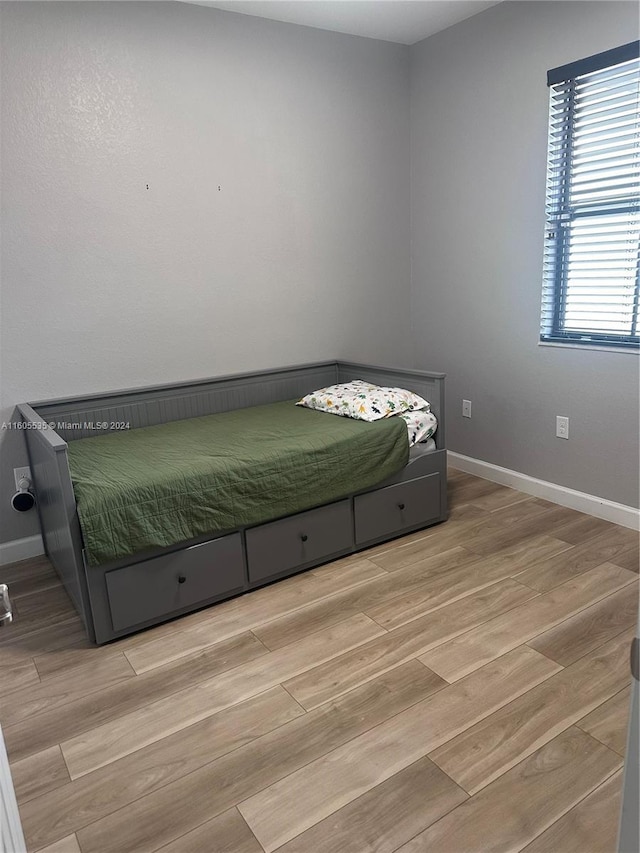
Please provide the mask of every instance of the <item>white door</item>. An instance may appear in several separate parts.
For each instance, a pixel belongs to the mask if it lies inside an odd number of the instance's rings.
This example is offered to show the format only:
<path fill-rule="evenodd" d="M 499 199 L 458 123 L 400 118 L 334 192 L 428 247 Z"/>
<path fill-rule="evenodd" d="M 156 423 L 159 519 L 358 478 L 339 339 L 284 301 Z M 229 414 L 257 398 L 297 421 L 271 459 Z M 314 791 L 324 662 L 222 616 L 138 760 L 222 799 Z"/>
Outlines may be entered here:
<path fill-rule="evenodd" d="M 6 751 L 0 726 L 0 853 L 26 853 L 26 848 L 22 829 Z"/>
<path fill-rule="evenodd" d="M 639 782 L 640 772 L 640 615 L 635 638 L 632 643 L 630 657 L 631 671 L 633 677 L 629 725 L 623 787 L 623 797 L 618 842 L 618 853 L 638 853 L 640 849 L 640 786 Z"/>

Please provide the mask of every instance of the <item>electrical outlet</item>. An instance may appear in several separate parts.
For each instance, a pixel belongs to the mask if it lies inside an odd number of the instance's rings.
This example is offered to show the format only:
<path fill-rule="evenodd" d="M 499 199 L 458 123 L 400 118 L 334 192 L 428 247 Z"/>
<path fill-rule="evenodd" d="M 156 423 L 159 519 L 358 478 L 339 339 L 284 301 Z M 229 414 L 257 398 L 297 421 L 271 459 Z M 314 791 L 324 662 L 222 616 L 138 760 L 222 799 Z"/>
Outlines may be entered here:
<path fill-rule="evenodd" d="M 16 490 L 19 490 L 20 486 L 19 485 L 20 480 L 26 478 L 32 483 L 32 477 L 29 465 L 24 467 L 14 468 L 14 477 Z"/>
<path fill-rule="evenodd" d="M 556 416 L 556 437 L 565 439 L 569 439 L 569 418 L 562 416 Z"/>
<path fill-rule="evenodd" d="M 471 405 L 472 405 L 470 400 L 464 400 L 463 398 L 462 405 L 462 416 L 466 418 L 471 418 Z"/>

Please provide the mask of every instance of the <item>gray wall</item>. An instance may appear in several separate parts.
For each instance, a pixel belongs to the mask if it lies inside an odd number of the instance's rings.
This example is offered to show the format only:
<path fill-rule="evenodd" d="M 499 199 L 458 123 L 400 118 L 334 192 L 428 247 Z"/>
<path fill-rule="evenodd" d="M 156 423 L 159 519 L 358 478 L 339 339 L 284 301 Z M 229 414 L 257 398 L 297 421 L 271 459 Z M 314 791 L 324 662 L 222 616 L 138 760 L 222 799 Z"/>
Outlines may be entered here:
<path fill-rule="evenodd" d="M 600 2 L 518 2 L 501 4 L 415 45 L 411 51 L 412 328 L 415 365 L 448 372 L 448 447 L 457 452 L 627 505 L 638 506 L 638 355 L 538 346 L 542 266 L 548 99 L 546 70 L 638 38 L 638 6 L 634 3 Z M 570 416 L 570 441 L 555 438 L 555 415 Z M 472 419 L 461 418 L 461 399 L 472 399 Z"/>
<path fill-rule="evenodd" d="M 9 420 L 16 402 L 179 380 L 332 357 L 402 364 L 448 372 L 448 444 L 458 452 L 625 504 L 638 506 L 638 356 L 538 346 L 548 97 L 545 70 L 638 37 L 635 3 L 504 3 L 410 48 L 175 3 L 2 3 L 2 251 L 0 421 Z M 27 463 L 21 436 L 0 432 L 0 543 L 37 533 L 36 519 L 9 511 L 13 467 Z M 556 414 L 570 416 L 571 440 L 554 437 Z M 461 419 L 461 398 L 473 400 L 473 419 Z"/>
<path fill-rule="evenodd" d="M 16 402 L 188 379 L 335 357 L 391 363 L 409 363 L 409 123 L 408 48 L 402 46 L 269 21 L 180 3 L 46 3 L 2 3 L 2 359 L 0 421 L 9 420 Z M 26 464 L 22 436 L 4 432 L 0 438 L 0 542 L 37 533 L 36 515 L 20 516 L 9 510 L 14 466 Z"/>

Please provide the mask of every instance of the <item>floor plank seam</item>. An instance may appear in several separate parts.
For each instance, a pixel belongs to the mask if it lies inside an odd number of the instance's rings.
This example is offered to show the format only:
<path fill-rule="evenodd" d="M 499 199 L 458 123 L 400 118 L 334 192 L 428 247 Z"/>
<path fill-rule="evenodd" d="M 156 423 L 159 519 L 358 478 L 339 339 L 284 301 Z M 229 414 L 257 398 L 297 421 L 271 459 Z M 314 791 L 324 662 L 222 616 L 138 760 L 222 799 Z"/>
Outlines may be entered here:
<path fill-rule="evenodd" d="M 334 694 L 328 699 L 320 703 L 309 708 L 305 708 L 306 713 L 310 713 L 338 699 L 341 699 L 350 693 L 369 684 L 373 681 L 414 660 L 419 660 L 415 655 L 406 659 L 403 659 L 384 669 L 378 670 L 369 677 L 360 682 L 353 683 L 346 689 L 341 692 Z M 450 685 L 445 679 L 441 679 L 444 683 L 432 691 L 429 696 L 434 695 Z M 437 675 L 426 664 L 422 664 L 428 671 L 432 675 Z"/>
<path fill-rule="evenodd" d="M 34 591 L 27 591 L 23 592 L 17 591 L 12 592 L 11 597 L 12 601 L 18 601 L 27 597 L 40 594 L 48 591 L 52 589 L 60 587 L 60 582 L 57 577 L 52 577 L 45 585 L 40 587 Z M 19 582 L 27 581 L 26 577 Z M 37 578 L 32 579 L 37 581 Z M 17 583 L 15 580 L 13 583 Z"/>
<path fill-rule="evenodd" d="M 588 565 L 583 570 L 577 571 L 559 584 L 542 589 L 531 587 L 542 594 L 554 591 L 563 585 L 577 579 L 588 572 L 605 565 L 610 565 L 627 572 L 635 576 L 629 580 L 629 583 L 638 582 L 637 573 L 627 567 L 619 565 L 612 559 L 605 559 L 595 565 Z M 511 576 L 516 580 L 523 585 L 527 585 L 520 577 L 535 569 L 537 564 L 533 565 L 516 575 Z M 579 546 L 572 546 L 564 551 L 558 552 L 553 555 L 552 559 L 566 555 L 567 552 Z"/>
<path fill-rule="evenodd" d="M 283 613 L 279 616 L 263 621 L 255 622 L 248 626 L 244 626 L 235 633 L 232 633 L 213 643 L 200 647 L 195 651 L 191 651 L 172 659 L 166 663 L 151 667 L 137 674 L 142 675 L 147 673 L 175 663 L 179 660 L 194 656 L 212 648 L 219 643 L 228 641 L 240 636 L 245 633 L 254 633 L 254 630 L 264 627 L 272 622 L 276 622 L 333 597 L 340 595 L 372 582 L 378 578 L 367 578 L 367 579 L 353 583 L 344 589 L 329 593 L 309 602 L 301 604 Z M 188 634 L 194 632 L 203 627 L 206 622 L 204 622 L 178 632 Z M 155 643 L 159 640 L 163 641 L 172 635 L 175 632 L 171 632 L 171 634 L 157 638 L 150 638 L 148 644 Z M 277 649 L 271 649 L 254 634 L 261 644 L 265 646 L 269 652 L 277 651 L 285 647 L 282 646 Z M 215 604 L 198 612 L 201 614 L 209 611 L 212 618 L 215 616 L 210 612 L 216 605 Z M 307 573 L 302 573 L 294 577 L 304 578 L 317 569 L 312 569 Z M 261 589 L 265 589 L 277 585 L 277 582 L 253 591 L 255 593 L 259 593 Z M 143 642 L 140 646 L 136 646 L 136 650 L 147 644 Z M 241 600 L 244 596 L 237 596 L 234 600 Z M 176 623 L 180 623 L 180 619 L 175 619 Z M 348 617 L 340 622 L 347 621 Z M 300 640 L 293 640 L 292 642 L 297 642 Z M 381 567 L 375 566 L 383 571 Z M 226 602 L 221 603 L 223 606 Z M 127 652 L 125 649 L 125 656 Z"/>
<path fill-rule="evenodd" d="M 16 722 L 6 726 L 5 731 L 6 736 L 10 735 L 15 728 L 22 725 L 27 721 L 35 720 L 39 717 L 49 712 L 49 708 L 43 706 L 43 709 L 24 718 Z M 110 687 L 114 687 L 131 680 L 136 677 L 135 671 L 134 674 L 125 676 L 114 682 Z M 81 699 L 87 699 L 104 689 L 104 687 L 96 686 L 96 688 L 82 694 Z M 63 708 L 69 705 L 73 705 L 79 698 L 75 697 L 66 702 L 61 703 L 58 707 Z M 21 756 L 21 759 L 26 758 L 36 753 L 31 753 Z M 81 734 L 91 729 L 84 729 L 76 733 Z M 39 748 L 36 752 L 41 750 Z M 50 744 L 52 747 L 54 744 Z"/>
<path fill-rule="evenodd" d="M 560 667 L 560 671 L 566 669 L 566 666 L 557 661 L 548 655 L 534 648 L 530 644 L 537 638 L 535 637 L 524 642 L 522 645 L 525 645 L 533 651 Z M 588 656 L 589 652 L 584 655 Z M 577 661 L 572 661 L 573 664 Z"/>
<path fill-rule="evenodd" d="M 435 690 L 426 697 L 418 698 L 395 713 L 385 718 L 381 722 L 377 722 L 368 727 L 361 730 L 355 735 L 340 743 L 338 746 L 334 747 L 327 752 L 313 758 L 299 765 L 293 770 L 276 779 L 271 780 L 268 784 L 253 793 L 236 804 L 238 806 L 242 805 L 247 800 L 276 784 L 300 771 L 302 769 L 312 764 L 320 758 L 330 755 L 333 752 L 344 749 L 348 744 L 357 739 L 381 725 L 386 725 L 392 720 L 402 714 L 406 713 L 408 710 L 438 694 L 443 689 L 450 685 L 446 684 Z M 334 697 L 321 705 L 313 709 L 314 712 L 323 707 L 332 703 L 337 698 L 342 698 L 363 685 L 355 685 L 351 690 L 340 695 L 340 697 Z M 385 672 L 390 672 L 393 667 Z M 421 757 L 426 757 L 426 753 L 425 755 Z"/>
<path fill-rule="evenodd" d="M 509 846 L 509 853 L 520 853 L 527 850 L 534 841 L 543 834 L 580 804 L 585 799 L 590 796 L 622 768 L 618 766 L 605 774 L 598 782 L 584 792 L 575 803 L 562 810 L 532 838 L 525 841 L 515 846 Z M 478 797 L 482 795 L 485 790 L 498 781 L 502 777 L 498 776 L 485 786 L 460 804 L 454 807 L 449 813 L 455 812 L 457 809 L 466 807 Z M 552 740 L 541 746 L 530 755 L 526 756 L 504 773 L 508 773 L 526 761 L 554 740 L 563 734 L 559 732 Z M 405 848 L 412 841 L 422 835 L 425 830 L 423 829 L 408 840 L 394 848 L 394 852 Z M 443 815 L 431 825 L 432 827 L 447 816 Z M 618 754 L 612 753 L 619 759 Z M 459 788 L 461 783 L 456 782 Z"/>
<path fill-rule="evenodd" d="M 596 740 L 597 740 L 624 759 L 626 758 L 626 754 L 600 739 L 599 737 L 586 729 L 582 726 L 587 718 L 596 712 L 613 699 L 621 696 L 632 688 L 633 684 L 631 673 L 629 673 L 629 681 L 627 685 L 606 699 L 592 710 L 575 723 L 576 726 Z M 625 735 L 630 725 L 631 703 L 631 698 L 630 695 L 626 701 L 627 711 L 626 718 Z"/>
<path fill-rule="evenodd" d="M 593 787 L 589 790 L 568 808 L 563 811 L 539 833 L 532 839 L 523 846 L 513 853 L 519 853 L 531 845 L 542 835 L 579 805 L 585 799 L 590 796 L 603 785 L 613 776 L 621 770 L 620 766 L 610 772 Z M 617 753 L 614 753 L 618 758 Z"/>
<path fill-rule="evenodd" d="M 250 800 L 251 800 L 259 794 L 267 790 L 277 784 L 279 785 L 282 781 L 296 774 L 306 767 L 312 764 L 321 758 L 326 758 L 336 751 L 343 752 L 349 743 L 362 737 L 368 731 L 370 731 L 380 725 L 388 726 L 389 721 L 400 715 L 402 715 L 406 713 L 410 707 L 413 707 L 421 702 L 426 702 L 434 696 L 437 696 L 442 690 L 452 685 L 444 684 L 443 686 L 427 697 L 414 703 L 410 706 L 385 719 L 383 722 L 371 727 L 337 746 L 318 758 L 315 758 L 308 762 L 306 762 L 277 780 L 273 780 L 267 785 L 259 791 L 251 794 L 236 804 L 240 811 L 241 807 Z M 476 725 L 494 713 L 507 705 L 509 701 L 498 707 L 488 711 L 478 719 L 474 721 L 471 725 Z M 456 732 L 449 737 L 444 739 L 439 745 L 440 747 L 466 730 L 471 726 L 467 726 L 460 732 Z M 429 760 L 433 761 L 430 757 L 427 751 L 425 751 L 415 760 L 420 760 L 424 758 L 429 758 Z M 538 684 L 540 684 L 547 680 L 553 674 L 551 673 Z M 459 787 L 461 787 L 460 783 L 452 779 L 451 781 Z M 355 800 L 350 800 L 344 805 L 347 805 Z M 526 690 L 522 695 L 524 695 L 530 691 Z M 491 662 L 495 664 L 495 661 Z M 406 770 L 406 767 L 402 768 Z M 448 774 L 445 774 L 450 778 Z"/>
<path fill-rule="evenodd" d="M 76 675 L 79 668 L 89 668 L 93 665 L 95 665 L 95 661 L 88 660 L 75 664 L 68 664 L 55 666 L 47 671 L 40 671 L 43 665 L 43 661 L 38 665 L 38 658 L 42 658 L 49 654 L 55 654 L 55 652 L 46 652 L 33 658 L 34 664 L 38 670 L 42 683 L 45 684 L 56 679 Z M 125 657 L 129 665 L 136 676 L 138 675 L 125 654 L 124 650 L 120 651 L 115 647 L 110 646 L 104 649 L 104 653 L 100 655 L 100 661 L 113 660 L 121 655 Z M 86 647 L 79 649 L 64 649 L 60 650 L 61 656 L 76 651 L 87 651 Z M 97 659 L 97 654 L 93 656 Z"/>
<path fill-rule="evenodd" d="M 36 670 L 35 675 L 38 681 L 32 681 L 27 685 L 22 685 L 18 684 L 13 686 L 7 686 L 6 680 L 2 683 L 3 697 L 6 696 L 18 691 L 23 690 L 27 687 L 35 687 L 43 682 L 38 671 L 34 664 Z"/>
<path fill-rule="evenodd" d="M 499 580 L 487 585 L 463 594 L 435 608 L 422 612 L 417 616 L 392 628 L 389 632 L 391 634 L 396 630 L 403 629 L 415 621 L 422 619 L 431 614 L 435 614 L 444 608 L 462 601 L 480 592 L 484 592 L 504 582 L 505 578 Z M 513 610 L 524 605 L 519 603 L 502 611 L 496 616 L 490 616 L 486 619 L 459 633 L 446 638 L 440 642 L 437 642 L 429 647 L 428 653 L 448 643 L 458 639 L 489 623 L 495 619 L 499 619 L 505 616 Z M 529 599 L 526 603 L 536 600 L 542 594 L 538 593 Z M 364 613 L 374 621 L 370 615 L 365 611 Z M 418 652 L 420 656 L 428 652 Z M 456 682 L 447 682 L 450 684 Z"/>
<path fill-rule="evenodd" d="M 174 690 L 163 694 L 158 702 L 190 688 L 195 687 L 199 684 L 211 680 L 212 677 L 210 673 L 204 673 L 186 687 L 183 685 Z M 144 673 L 138 674 L 133 669 L 133 675 L 124 677 L 118 680 L 106 690 L 110 690 L 130 681 L 134 679 L 143 677 L 148 672 L 155 672 L 163 667 L 157 667 L 153 670 L 149 670 Z M 45 707 L 44 709 L 36 714 L 31 714 L 29 717 L 12 724 L 6 727 L 6 731 L 9 735 L 15 727 L 23 725 L 26 721 L 35 719 L 37 723 L 37 718 L 42 715 L 48 713 L 49 709 Z M 85 728 L 80 728 L 74 731 L 73 738 L 92 731 L 96 726 L 91 723 Z M 103 687 L 97 687 L 96 689 L 82 695 L 80 699 L 87 699 L 104 689 Z M 220 670 L 214 677 L 227 673 L 244 664 L 235 664 L 225 670 Z M 72 705 L 79 699 L 76 697 L 67 702 L 63 703 L 58 708 L 63 708 L 67 705 Z M 119 719 L 117 714 L 109 719 L 97 725 L 98 727 L 106 722 L 110 722 Z M 146 706 L 149 703 L 144 703 L 125 713 L 131 713 L 134 711 Z M 192 655 L 194 658 L 201 654 L 202 649 Z M 36 753 L 31 753 L 28 755 L 22 756 L 20 760 Z M 270 653 L 265 647 L 265 654 Z M 176 662 L 172 661 L 167 666 L 171 665 Z M 127 658 L 127 663 L 131 666 L 130 662 Z M 70 739 L 65 737 L 65 741 Z M 126 658 L 126 653 L 122 653 L 124 654 Z M 261 693 L 266 691 L 259 691 Z M 226 642 L 224 640 L 220 642 Z M 64 750 L 61 750 L 64 754 Z"/>
<path fill-rule="evenodd" d="M 391 629 L 386 628 L 370 615 L 364 611 L 362 611 L 363 615 L 368 616 L 366 617 L 372 620 L 377 626 L 387 634 L 391 633 Z M 385 635 L 380 635 L 383 636 Z"/>
<path fill-rule="evenodd" d="M 242 820 L 253 838 L 254 838 L 261 851 L 265 851 L 265 849 L 258 839 L 250 826 L 244 818 L 236 805 L 235 810 Z"/>
<path fill-rule="evenodd" d="M 439 524 L 435 529 L 429 528 L 425 535 L 417 539 L 402 545 L 396 545 L 396 547 L 388 549 L 367 559 L 374 563 L 379 568 L 385 571 L 387 574 L 392 575 L 400 569 L 389 569 L 377 562 L 379 558 L 383 557 L 387 554 L 395 552 L 402 554 L 403 549 L 409 548 L 419 542 L 423 542 L 429 539 L 434 538 L 438 535 L 437 531 L 441 528 Z M 421 561 L 424 557 L 416 556 L 416 559 L 402 566 L 402 568 L 407 568 Z"/>
<path fill-rule="evenodd" d="M 191 776 L 200 772 L 206 767 L 218 760 L 219 758 L 229 756 L 238 749 L 242 748 L 240 745 L 227 753 L 217 756 L 209 762 L 207 762 L 194 770 L 180 777 L 179 782 Z M 119 807 L 110 812 L 101 814 L 99 818 L 90 821 L 81 826 L 77 826 L 75 830 L 76 834 L 80 831 L 88 828 L 100 822 L 111 815 L 116 814 L 124 807 Z M 159 791 L 175 783 L 176 779 L 174 781 L 163 784 L 156 788 L 149 794 L 143 794 L 128 801 L 125 808 L 128 808 L 132 805 L 148 796 L 155 794 Z M 145 846 L 145 853 L 156 853 L 163 848 L 175 843 L 181 837 L 198 828 L 199 827 L 191 827 L 187 833 L 181 833 L 181 835 L 171 839 L 161 847 L 147 848 Z M 205 820 L 201 822 L 198 826 L 201 826 L 224 813 L 230 807 L 226 806 L 218 811 L 208 813 Z M 42 847 L 35 848 L 33 851 L 29 851 L 29 853 L 37 853 L 51 844 L 56 842 L 50 842 Z M 62 835 L 61 838 L 56 840 L 57 841 L 61 840 L 66 836 Z M 237 808 L 238 803 L 232 808 Z M 274 731 L 282 726 L 278 726 Z M 269 787 L 271 783 L 265 787 Z"/>
<path fill-rule="evenodd" d="M 21 645 L 22 641 L 31 639 L 35 635 L 61 625 L 71 624 L 79 621 L 77 616 L 74 615 L 64 619 L 52 621 L 26 631 L 21 631 L 7 641 L 7 647 L 14 648 Z M 15 617 L 20 615 L 19 609 L 15 608 L 14 619 L 12 623 L 11 631 L 15 630 L 21 624 Z M 0 643 L 0 648 L 2 648 L 3 643 Z"/>
<path fill-rule="evenodd" d="M 240 743 L 232 749 L 227 752 L 221 753 L 211 760 L 204 763 L 188 773 L 180 777 L 179 780 L 184 779 L 194 774 L 202 771 L 206 767 L 216 762 L 221 758 L 230 756 L 235 752 L 247 745 Z M 150 792 L 143 793 L 127 801 L 126 808 L 150 795 L 155 793 L 175 783 L 178 780 L 172 780 L 158 786 Z M 74 830 L 74 833 L 87 828 L 109 816 L 115 814 L 123 808 L 123 806 L 118 806 L 112 811 L 102 813 L 98 819 L 90 820 L 86 823 L 76 826 Z M 63 759 L 65 759 L 65 765 L 70 776 L 70 782 L 76 782 L 84 778 L 89 778 L 95 772 L 99 772 L 104 769 L 104 767 L 109 765 L 104 765 L 95 770 L 74 779 L 71 775 L 62 749 L 61 744 L 57 744 L 62 754 Z M 41 850 L 65 838 L 68 833 L 65 829 L 65 834 L 60 837 L 53 840 L 48 840 L 46 844 L 29 851 L 29 853 L 37 853 Z M 289 724 L 291 720 L 281 723 L 268 730 L 267 735 L 280 729 Z M 223 810 L 214 814 L 209 814 L 206 819 L 201 825 L 218 816 L 227 810 L 226 806 Z M 142 751 L 150 745 L 146 745 L 138 748 L 124 757 L 128 757 L 138 752 Z M 254 699 L 258 696 L 268 692 L 274 688 L 272 687 L 253 696 L 250 699 Z M 195 726 L 202 721 L 198 721 L 188 726 L 186 726 L 180 730 L 181 732 L 186 730 L 191 727 L 191 725 Z M 153 853 L 162 848 L 156 848 L 153 850 L 146 850 L 145 853 Z M 173 839 L 163 846 L 163 847 L 173 843 L 177 839 Z M 158 743 L 165 738 L 163 738 L 153 743 Z M 258 740 L 262 735 L 252 740 Z M 116 761 L 109 763 L 116 763 L 119 759 L 114 760 Z M 47 796 L 45 794 L 38 796 Z M 173 735 L 169 735 L 166 737 L 170 737 Z M 250 740 L 246 743 L 252 742 Z M 37 797 L 33 799 L 39 799 Z M 79 840 L 78 841 L 81 848 Z"/>
<path fill-rule="evenodd" d="M 182 834 L 176 838 L 161 846 L 151 849 L 145 850 L 145 853 L 161 853 L 169 847 L 174 846 L 191 833 L 194 833 L 211 821 L 226 812 L 221 812 L 220 814 L 213 817 L 208 816 L 204 821 L 193 827 L 187 832 Z M 259 848 L 264 853 L 264 849 L 249 826 L 235 805 L 232 808 L 238 815 L 255 841 Z M 229 811 L 232 809 L 228 809 L 224 811 Z M 207 853 L 213 853 L 211 850 Z M 233 851 L 228 852 L 233 853 Z"/>
<path fill-rule="evenodd" d="M 494 509 L 487 510 L 492 513 L 499 513 L 499 512 L 512 507 L 517 504 L 526 502 L 526 501 L 531 499 L 531 496 L 525 495 L 522 497 L 514 500 L 502 506 L 498 507 Z M 485 507 L 477 503 L 471 502 L 471 505 L 475 506 L 481 509 L 485 509 Z"/>
<path fill-rule="evenodd" d="M 485 779 L 483 784 L 472 789 L 464 785 L 462 781 L 454 779 L 470 796 L 474 796 L 496 780 L 569 729 L 577 727 L 579 722 L 587 717 L 612 698 L 627 688 L 616 689 L 616 690 L 577 719 L 569 717 L 558 722 L 560 728 L 556 731 L 555 726 L 549 722 L 548 730 L 538 737 L 534 744 L 528 748 L 512 763 L 506 762 L 495 776 L 490 776 Z M 494 714 L 498 715 L 503 711 L 509 711 L 509 706 L 513 704 L 524 703 L 528 694 L 540 691 L 543 685 L 555 678 L 561 677 L 562 672 L 568 670 L 552 661 L 560 668 L 519 696 L 484 719 L 490 721 Z M 446 773 L 446 769 L 434 754 L 440 751 L 447 741 L 428 754 L 430 760 Z M 581 729 L 592 740 L 602 743 L 606 750 L 620 758 L 619 754 L 607 744 L 600 741 L 588 731 Z M 544 740 L 549 730 L 555 732 L 548 740 Z M 481 720 L 470 728 L 481 724 Z M 615 638 L 609 641 L 614 642 Z"/>
<path fill-rule="evenodd" d="M 355 803 L 361 798 L 373 793 L 376 789 L 385 785 L 396 776 L 409 770 L 415 765 L 425 760 L 430 760 L 425 755 L 410 764 L 402 770 L 385 780 L 379 783 L 365 793 L 333 812 L 331 817 Z M 426 824 L 421 828 L 420 832 L 447 815 L 469 799 L 468 795 L 461 786 L 445 773 L 447 780 L 456 788 L 465 794 L 465 798 L 461 803 L 453 804 L 448 808 L 438 814 L 430 823 Z M 281 849 L 292 843 L 297 839 L 302 837 L 307 832 L 328 818 L 324 818 L 316 823 L 298 833 L 274 851 L 276 853 Z M 399 846 L 401 847 L 416 836 L 411 836 L 411 838 L 404 839 Z M 394 847 L 392 851 L 390 847 L 387 853 L 392 853 L 400 847 Z M 264 849 L 261 844 L 261 848 Z"/>
<path fill-rule="evenodd" d="M 501 578 L 487 584 L 464 592 L 444 602 L 433 608 L 422 611 L 405 622 L 395 625 L 390 629 L 384 629 L 391 633 L 396 630 L 405 628 L 412 623 L 432 614 L 436 614 L 443 609 L 473 596 L 481 592 L 489 592 L 491 588 L 503 584 L 506 579 L 514 580 L 512 578 Z M 446 639 L 432 647 L 429 650 L 459 637 L 506 614 L 512 610 L 523 605 L 520 603 L 502 611 L 499 616 L 489 616 L 486 620 L 476 623 L 473 627 Z M 532 589 L 536 594 L 528 600 L 532 601 L 536 599 L 542 594 Z M 366 609 L 363 613 L 373 621 L 375 621 Z M 472 568 L 474 564 L 469 564 L 464 568 Z M 524 587 L 524 584 L 518 584 Z M 530 586 L 525 588 L 529 590 Z M 393 598 L 389 600 L 392 602 Z"/>
<path fill-rule="evenodd" d="M 578 616 L 591 607 L 602 604 L 628 587 L 639 583 L 638 580 L 631 580 L 626 584 L 614 591 L 581 608 L 570 616 L 551 627 L 546 629 L 535 636 L 525 641 L 528 646 L 546 633 L 559 627 L 565 622 Z M 570 665 L 592 654 L 604 645 L 628 631 L 637 620 L 637 615 L 635 621 L 624 627 L 614 635 L 605 638 L 597 645 L 586 651 L 578 657 L 571 661 Z M 539 653 L 544 654 L 537 649 L 533 649 Z M 553 661 L 563 666 L 559 661 Z M 549 654 L 544 656 L 549 658 Z"/>
<path fill-rule="evenodd" d="M 7 635 L 4 639 L 0 639 L 0 649 L 5 648 L 10 648 L 21 647 L 24 641 L 34 640 L 35 635 L 51 629 L 53 625 L 49 624 L 32 629 L 33 630 L 13 636 L 11 632 L 13 628 L 7 631 Z M 57 626 L 77 624 L 80 622 L 78 615 L 75 615 L 67 619 L 55 623 L 56 628 Z M 47 651 L 45 648 L 43 651 Z"/>
<path fill-rule="evenodd" d="M 318 628 L 310 633 L 306 633 L 295 639 L 287 643 L 272 648 L 254 634 L 261 644 L 266 648 L 269 653 L 275 653 L 291 647 L 300 642 L 311 638 L 317 634 L 327 630 L 329 628 L 335 628 L 347 622 L 355 616 L 359 615 L 365 617 L 383 631 L 387 634 L 387 629 L 383 628 L 369 616 L 362 611 L 358 611 L 342 618 L 328 626 L 322 625 Z M 270 621 L 267 625 L 287 618 L 290 613 L 284 616 Z M 255 630 L 265 627 L 265 625 L 261 625 L 251 629 L 252 635 Z"/>
<path fill-rule="evenodd" d="M 67 784 L 72 781 L 72 777 L 64 752 L 61 747 L 61 744 L 57 744 L 59 750 L 65 767 L 68 775 L 69 779 L 64 781 L 62 785 Z M 57 787 L 63 787 L 62 786 Z"/>
<path fill-rule="evenodd" d="M 451 780 L 461 788 L 471 798 L 475 797 L 523 762 L 528 759 L 555 739 L 576 725 L 576 722 L 567 722 L 564 726 L 557 731 L 554 735 L 547 740 L 538 741 L 534 747 L 530 752 L 526 752 L 511 763 L 507 762 L 498 774 L 490 777 L 482 784 L 476 787 L 466 787 L 462 782 L 457 780 L 450 776 Z M 426 755 L 444 774 L 449 775 L 446 770 L 438 761 L 434 755 L 441 747 L 446 745 L 450 741 L 445 741 Z M 525 691 L 515 702 L 526 696 L 529 691 Z M 589 732 L 583 732 L 593 739 L 596 740 Z M 605 745 L 607 744 L 602 744 L 611 752 L 615 752 Z M 483 719 L 488 719 L 492 716 L 491 714 Z M 508 702 L 503 708 L 508 707 Z M 455 737 L 450 739 L 454 741 Z"/>
<path fill-rule="evenodd" d="M 123 651 L 118 654 L 121 654 L 123 658 L 124 659 L 131 670 L 133 678 L 134 677 L 138 677 L 139 674 L 136 671 L 131 662 L 126 655 L 124 651 Z"/>
<path fill-rule="evenodd" d="M 398 845 L 389 850 L 388 853 L 395 853 L 405 847 L 417 837 L 424 833 L 424 831 L 446 817 L 460 807 L 465 805 L 471 798 L 467 795 L 466 799 L 461 803 L 453 806 L 449 809 L 438 816 L 435 820 L 418 830 L 415 834 L 410 837 L 405 839 Z M 433 853 L 458 853 L 458 851 L 433 851 Z M 477 851 L 473 851 L 473 853 L 483 853 L 479 850 Z"/>
<path fill-rule="evenodd" d="M 544 594 L 543 592 L 537 589 L 529 584 L 525 583 L 523 580 L 519 579 L 519 576 L 527 573 L 530 569 L 535 568 L 535 565 L 529 567 L 522 572 L 521 573 L 508 576 L 513 580 L 514 580 L 522 586 L 523 586 L 540 595 Z"/>
<path fill-rule="evenodd" d="M 278 686 L 282 688 L 292 700 L 302 711 L 303 715 L 309 713 L 305 707 L 297 700 L 285 686 L 281 681 Z"/>
<path fill-rule="evenodd" d="M 626 756 L 624 755 L 602 740 L 592 733 L 583 728 L 580 724 L 583 721 L 581 720 L 574 723 L 574 725 L 586 734 L 587 734 L 592 738 L 597 741 L 619 757 L 624 761 Z M 608 699 L 604 701 L 609 701 Z M 598 710 L 597 709 L 592 710 Z"/>
<path fill-rule="evenodd" d="M 267 654 L 271 652 L 275 651 L 275 649 L 271 649 L 267 644 L 256 635 L 253 628 L 248 631 L 255 639 L 264 649 Z M 208 648 L 213 648 L 213 646 L 209 646 Z"/>
<path fill-rule="evenodd" d="M 518 645 L 528 644 L 541 635 L 560 626 L 564 622 L 577 616 L 589 608 L 601 602 L 613 594 L 615 594 L 626 588 L 630 585 L 636 583 L 635 579 L 631 579 L 613 591 L 606 594 L 590 600 L 582 606 L 563 618 L 559 618 L 551 621 L 543 631 L 533 637 L 522 639 Z M 493 617 L 479 625 L 475 626 L 464 632 L 451 638 L 429 650 L 429 654 L 435 649 L 445 645 L 450 642 L 456 642 L 463 638 L 477 629 L 494 621 L 500 620 L 508 613 L 519 607 L 523 607 L 541 597 L 546 593 L 540 593 L 524 604 L 515 606 L 497 616 Z M 553 590 L 554 592 L 572 582 L 568 581 Z M 602 566 L 598 566 L 590 571 L 594 571 Z M 629 628 L 625 628 L 619 633 L 623 633 Z M 445 677 L 439 672 L 436 673 L 442 677 Z"/>

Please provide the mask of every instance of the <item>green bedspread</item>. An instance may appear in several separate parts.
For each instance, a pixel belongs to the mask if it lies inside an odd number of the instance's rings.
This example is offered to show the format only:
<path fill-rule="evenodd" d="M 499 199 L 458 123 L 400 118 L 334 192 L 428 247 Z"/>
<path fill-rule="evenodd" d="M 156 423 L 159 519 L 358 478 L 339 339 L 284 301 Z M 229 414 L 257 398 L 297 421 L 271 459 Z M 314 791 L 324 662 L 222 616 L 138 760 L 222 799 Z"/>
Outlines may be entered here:
<path fill-rule="evenodd" d="M 336 500 L 350 493 L 370 488 L 402 468 L 408 461 L 407 425 L 399 417 L 367 423 L 318 412 L 283 402 L 69 442 L 68 457 L 88 561 L 92 565 L 111 562 L 141 551 L 170 546 L 205 534 L 256 524 Z"/>

